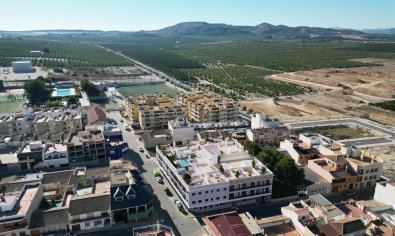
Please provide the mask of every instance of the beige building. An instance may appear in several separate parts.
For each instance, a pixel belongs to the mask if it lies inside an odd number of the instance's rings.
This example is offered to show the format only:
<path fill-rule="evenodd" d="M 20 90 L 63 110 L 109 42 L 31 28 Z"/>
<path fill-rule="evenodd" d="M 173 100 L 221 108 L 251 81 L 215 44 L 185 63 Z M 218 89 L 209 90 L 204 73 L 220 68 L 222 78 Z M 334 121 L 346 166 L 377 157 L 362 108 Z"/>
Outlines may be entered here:
<path fill-rule="evenodd" d="M 232 100 L 213 93 L 184 93 L 179 95 L 177 100 L 177 104 L 184 107 L 184 113 L 186 118 L 193 122 L 204 123 L 213 123 L 234 121 L 238 119 L 238 105 Z"/>
<path fill-rule="evenodd" d="M 139 123 L 142 129 L 147 129 L 162 128 L 167 127 L 169 120 L 173 120 L 180 117 L 183 117 L 183 110 L 181 106 L 177 105 L 173 99 L 173 98 L 165 94 L 164 95 L 148 96 L 142 96 L 135 98 L 131 97 L 125 100 L 125 109 L 127 114 L 135 123 Z"/>
<path fill-rule="evenodd" d="M 106 155 L 105 144 L 105 140 L 104 136 L 102 132 L 98 130 L 94 131 L 83 131 L 75 132 L 71 133 L 68 139 L 66 144 L 67 148 L 67 155 L 71 164 L 76 162 L 93 161 L 95 160 L 99 162 L 107 162 Z"/>
<path fill-rule="evenodd" d="M 73 110 L 69 109 L 47 109 L 45 110 L 40 110 L 25 112 L 9 114 L 0 116 L 0 135 L 28 134 L 34 133 L 38 134 L 45 133 L 49 133 L 70 132 L 83 129 L 82 119 L 81 115 L 81 111 L 77 109 Z"/>

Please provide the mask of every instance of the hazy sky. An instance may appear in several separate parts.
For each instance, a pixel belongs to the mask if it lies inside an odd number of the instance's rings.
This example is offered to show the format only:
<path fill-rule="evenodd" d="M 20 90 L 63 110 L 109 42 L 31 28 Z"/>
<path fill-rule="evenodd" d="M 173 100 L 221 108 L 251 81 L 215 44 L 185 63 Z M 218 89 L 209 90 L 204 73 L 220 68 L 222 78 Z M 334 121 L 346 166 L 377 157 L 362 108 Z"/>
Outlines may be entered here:
<path fill-rule="evenodd" d="M 83 29 L 122 30 L 129 31 L 158 29 L 181 22 L 190 21 L 204 21 L 212 23 L 224 23 L 238 25 L 256 25 L 263 22 L 293 26 L 305 25 L 310 26 L 351 28 L 358 29 L 395 27 L 395 0 L 2 0 L 0 4 L 0 30 L 64 29 Z"/>

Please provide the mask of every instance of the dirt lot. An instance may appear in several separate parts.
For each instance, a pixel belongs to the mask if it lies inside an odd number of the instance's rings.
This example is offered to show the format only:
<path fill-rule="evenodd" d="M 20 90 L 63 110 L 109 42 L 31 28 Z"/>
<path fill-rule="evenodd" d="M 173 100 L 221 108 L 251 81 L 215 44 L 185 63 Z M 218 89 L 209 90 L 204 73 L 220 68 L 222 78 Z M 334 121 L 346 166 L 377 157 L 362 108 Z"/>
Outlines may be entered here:
<path fill-rule="evenodd" d="M 122 67 L 107 67 L 101 68 L 89 67 L 85 68 L 79 67 L 81 68 L 75 68 L 72 70 L 68 71 L 68 75 L 72 78 L 94 77 L 96 79 L 100 79 L 102 78 L 107 79 L 113 77 L 125 77 L 138 76 L 145 75 L 144 71 L 137 67 L 131 66 L 126 66 Z"/>
<path fill-rule="evenodd" d="M 383 175 L 390 178 L 395 178 L 395 146 L 394 145 L 390 146 L 380 146 L 367 149 L 374 155 L 376 155 L 383 159 L 384 163 L 384 168 Z"/>
<path fill-rule="evenodd" d="M 295 130 L 292 132 L 296 135 L 307 132 L 308 133 L 317 133 L 331 138 L 335 140 L 354 139 L 358 138 L 375 137 L 382 136 L 382 133 L 363 127 L 356 125 L 350 125 L 348 126 L 343 125 L 339 126 L 335 126 L 310 128 Z"/>
<path fill-rule="evenodd" d="M 311 120 L 318 119 L 323 119 L 344 117 L 343 115 L 335 111 L 332 111 L 328 109 L 317 106 L 312 103 L 311 102 L 285 98 L 278 101 L 278 105 L 274 104 L 273 99 L 260 99 L 248 101 L 244 101 L 240 102 L 240 107 L 244 107 L 244 106 L 248 109 L 252 109 L 256 112 L 263 112 L 271 116 L 277 117 L 283 122 L 291 122 Z"/>
<path fill-rule="evenodd" d="M 384 66 L 363 67 L 343 69 L 332 68 L 307 71 L 300 71 L 292 73 L 287 73 L 272 75 L 272 78 L 286 81 L 297 82 L 297 83 L 315 87 L 317 89 L 326 90 L 331 89 L 340 90 L 343 85 L 347 85 L 351 87 L 354 92 L 361 93 L 360 95 L 368 95 L 364 98 L 369 99 L 374 99 L 383 100 L 395 97 L 395 60 L 386 60 L 370 59 L 360 59 L 359 61 L 376 63 Z"/>

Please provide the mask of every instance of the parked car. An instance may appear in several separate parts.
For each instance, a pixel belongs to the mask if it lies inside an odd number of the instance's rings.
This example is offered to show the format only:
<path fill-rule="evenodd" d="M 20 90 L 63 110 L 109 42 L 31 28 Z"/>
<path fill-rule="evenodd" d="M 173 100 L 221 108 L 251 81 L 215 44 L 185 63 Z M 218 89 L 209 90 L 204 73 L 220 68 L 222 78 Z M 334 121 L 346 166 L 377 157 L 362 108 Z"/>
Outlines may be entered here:
<path fill-rule="evenodd" d="M 162 178 L 163 177 L 157 176 L 159 177 L 156 177 L 157 182 L 161 184 L 165 183 L 164 182 Z"/>
<path fill-rule="evenodd" d="M 167 196 L 173 196 L 173 195 L 169 188 L 165 187 L 164 190 Z"/>
<path fill-rule="evenodd" d="M 144 151 L 143 147 L 139 147 L 138 150 L 140 152 L 144 153 Z"/>

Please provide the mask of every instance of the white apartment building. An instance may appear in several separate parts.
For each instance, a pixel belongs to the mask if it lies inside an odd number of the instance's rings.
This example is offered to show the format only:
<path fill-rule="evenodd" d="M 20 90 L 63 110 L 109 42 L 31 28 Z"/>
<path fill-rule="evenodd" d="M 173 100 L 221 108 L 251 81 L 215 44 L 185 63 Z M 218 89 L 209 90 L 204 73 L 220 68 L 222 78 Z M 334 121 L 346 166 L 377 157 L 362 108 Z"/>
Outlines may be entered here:
<path fill-rule="evenodd" d="M 69 162 L 68 156 L 67 153 L 67 146 L 63 144 L 53 143 L 47 143 L 44 145 L 43 152 L 43 159 L 42 157 L 44 167 L 49 168 L 68 166 Z"/>
<path fill-rule="evenodd" d="M 266 114 L 262 113 L 256 113 L 252 115 L 251 116 L 251 129 L 271 128 L 281 127 L 283 127 L 282 126 L 279 120 L 275 118 L 269 118 Z"/>
<path fill-rule="evenodd" d="M 388 181 L 378 182 L 376 185 L 374 197 L 374 200 L 390 205 L 394 208 L 395 208 L 395 180 L 392 180 Z"/>
<path fill-rule="evenodd" d="M 176 142 L 181 141 L 181 142 L 186 143 L 190 142 L 195 140 L 195 134 L 194 127 L 190 127 L 186 120 L 187 119 L 180 118 L 178 119 L 172 120 L 168 122 L 168 129 L 169 129 L 175 143 Z"/>
<path fill-rule="evenodd" d="M 234 140 L 217 143 L 199 144 L 198 141 L 182 147 L 163 146 L 156 149 L 158 162 L 163 175 L 168 179 L 184 206 L 191 212 L 201 212 L 219 209 L 234 208 L 243 205 L 259 203 L 271 198 L 272 190 L 273 173 L 257 160 L 244 151 L 242 145 Z"/>
<path fill-rule="evenodd" d="M 80 109 L 45 109 L 47 110 L 26 111 L 19 113 L 15 113 L 3 115 L 0 116 L 0 135 L 28 134 L 35 133 L 35 134 L 50 133 L 71 132 L 83 129 L 82 117 Z"/>

